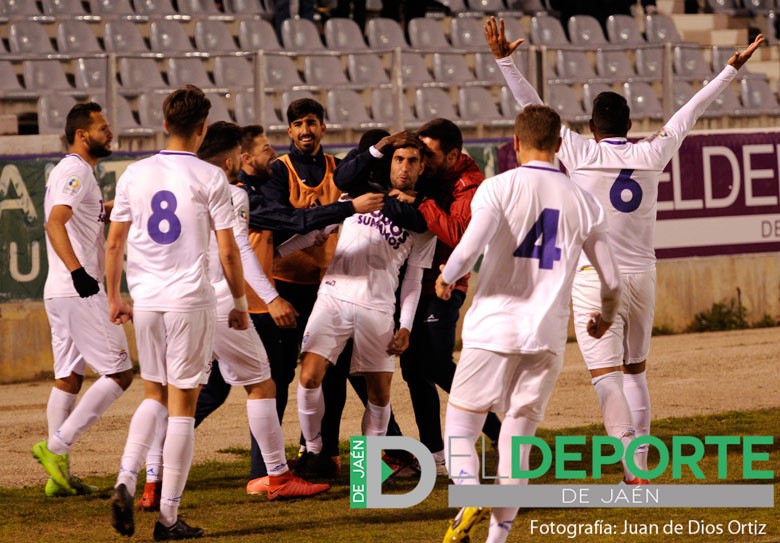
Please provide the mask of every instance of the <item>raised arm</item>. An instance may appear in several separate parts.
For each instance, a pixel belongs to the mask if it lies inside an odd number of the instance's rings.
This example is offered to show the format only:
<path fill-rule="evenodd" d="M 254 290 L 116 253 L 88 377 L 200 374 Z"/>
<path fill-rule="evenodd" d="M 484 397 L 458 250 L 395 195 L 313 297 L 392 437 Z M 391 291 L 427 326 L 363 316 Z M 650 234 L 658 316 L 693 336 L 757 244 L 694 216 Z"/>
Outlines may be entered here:
<path fill-rule="evenodd" d="M 491 16 L 485 24 L 484 31 L 490 49 L 494 56 L 508 86 L 518 104 L 523 107 L 534 104 L 540 105 L 543 103 L 536 91 L 525 78 L 513 61 L 511 55 L 525 40 L 521 38 L 509 43 L 506 38 L 503 19 L 497 20 Z"/>

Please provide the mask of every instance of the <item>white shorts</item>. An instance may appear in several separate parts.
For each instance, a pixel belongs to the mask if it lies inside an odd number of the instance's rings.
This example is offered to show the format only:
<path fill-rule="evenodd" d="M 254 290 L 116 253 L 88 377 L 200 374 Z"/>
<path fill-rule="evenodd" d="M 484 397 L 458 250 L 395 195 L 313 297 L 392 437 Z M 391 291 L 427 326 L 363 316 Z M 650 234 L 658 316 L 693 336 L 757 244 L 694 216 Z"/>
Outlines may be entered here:
<path fill-rule="evenodd" d="M 95 372 L 101 375 L 112 375 L 132 368 L 126 336 L 123 327 L 115 325 L 109 321 L 107 298 L 105 293 L 101 292 L 87 298 L 74 297 L 45 299 L 44 304 L 51 329 L 55 379 L 67 378 L 72 372 L 83 376 L 86 364 Z"/>
<path fill-rule="evenodd" d="M 546 407 L 563 364 L 563 354 L 555 354 L 549 351 L 530 354 L 507 354 L 472 348 L 464 348 L 458 362 L 450 393 L 449 400 L 453 405 L 477 412 L 497 411 L 502 412 L 511 417 L 524 417 L 536 422 L 542 422 Z"/>
<path fill-rule="evenodd" d="M 247 330 L 238 330 L 230 328 L 227 321 L 217 321 L 213 347 L 214 357 L 220 362 L 219 368 L 225 382 L 234 386 L 244 386 L 262 382 L 271 378 L 270 367 L 267 355 L 258 333 L 252 324 Z"/>
<path fill-rule="evenodd" d="M 194 389 L 208 381 L 212 359 L 216 314 L 214 308 L 190 312 L 134 311 L 134 322 L 142 379 L 164 385 L 170 384 L 180 389 Z"/>
<path fill-rule="evenodd" d="M 622 290 L 619 309 L 614 323 L 602 338 L 596 339 L 589 336 L 586 329 L 590 313 L 601 310 L 600 295 L 600 282 L 596 270 L 577 271 L 573 285 L 572 296 L 575 330 L 579 346 L 589 370 L 640 363 L 648 358 L 654 314 L 656 277 L 655 270 L 633 274 L 621 274 L 620 278 Z"/>
<path fill-rule="evenodd" d="M 353 354 L 349 373 L 354 374 L 383 372 L 395 372 L 395 357 L 386 352 L 394 336 L 394 315 L 370 309 L 326 295 L 319 294 L 315 303 L 304 333 L 301 350 L 319 355 L 334 364 L 350 338 L 354 338 Z"/>

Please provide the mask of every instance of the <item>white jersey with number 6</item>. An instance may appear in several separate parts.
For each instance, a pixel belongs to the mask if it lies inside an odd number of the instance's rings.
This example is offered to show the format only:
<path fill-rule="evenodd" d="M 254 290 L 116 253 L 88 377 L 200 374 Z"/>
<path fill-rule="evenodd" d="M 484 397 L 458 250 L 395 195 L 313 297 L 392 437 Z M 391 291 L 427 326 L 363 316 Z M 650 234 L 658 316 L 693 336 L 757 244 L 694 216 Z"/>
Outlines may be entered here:
<path fill-rule="evenodd" d="M 533 161 L 528 164 L 486 180 L 477 191 L 472 202 L 472 221 L 460 244 L 455 250 L 443 273 L 445 281 L 452 282 L 461 271 L 459 264 L 464 254 L 472 256 L 484 251 L 473 302 L 465 318 L 462 336 L 464 347 L 507 353 L 561 352 L 565 348 L 571 287 L 583 243 L 589 236 L 607 233 L 604 212 L 594 198 L 572 183 L 568 177 L 547 162 Z M 481 232 L 481 221 L 489 224 L 482 235 L 470 236 L 468 231 Z M 609 260 L 600 264 L 602 269 L 615 264 Z"/>
<path fill-rule="evenodd" d="M 132 223 L 128 237 L 127 279 L 135 310 L 189 312 L 215 306 L 215 295 L 209 279 L 209 247 L 212 231 L 233 228 L 235 220 L 226 177 L 222 170 L 197 158 L 193 153 L 162 151 L 156 155 L 139 161 L 129 166 L 118 182 L 111 220 Z"/>

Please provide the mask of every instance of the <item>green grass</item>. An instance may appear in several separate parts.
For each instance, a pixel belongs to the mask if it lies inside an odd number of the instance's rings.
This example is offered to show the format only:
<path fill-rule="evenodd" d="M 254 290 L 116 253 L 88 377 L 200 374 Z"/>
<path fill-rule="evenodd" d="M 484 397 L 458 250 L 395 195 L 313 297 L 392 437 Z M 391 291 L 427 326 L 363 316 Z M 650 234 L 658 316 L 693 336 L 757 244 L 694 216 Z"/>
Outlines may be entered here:
<path fill-rule="evenodd" d="M 350 542 L 439 542 L 455 510 L 447 508 L 446 480 L 440 479 L 429 497 L 416 507 L 403 510 L 349 510 L 347 469 L 329 492 L 313 499 L 270 503 L 266 498 L 246 496 L 244 487 L 249 461 L 244 449 L 230 449 L 236 456 L 236 461 L 193 466 L 181 510 L 182 516 L 195 525 L 203 526 L 209 536 L 203 541 L 295 543 Z M 557 543 L 573 541 L 577 543 L 628 542 L 674 542 L 678 541 L 731 543 L 745 541 L 780 542 L 780 525 L 776 509 L 540 509 L 520 511 L 509 541 Z M 114 542 L 124 540 L 111 529 L 108 499 L 113 477 L 88 478 L 103 489 L 97 496 L 51 499 L 44 497 L 42 485 L 20 489 L 0 489 L 0 542 Z M 659 535 L 610 537 L 581 535 L 577 537 L 531 535 L 530 526 L 533 519 L 546 523 L 591 523 L 597 519 L 622 526 L 624 520 L 662 525 L 672 520 L 686 525 L 690 519 L 726 526 L 730 520 L 768 524 L 766 536 L 725 534 L 716 536 L 688 535 L 677 536 Z M 780 408 L 653 421 L 653 434 L 669 444 L 673 435 L 776 435 L 780 424 Z M 717 483 L 715 451 L 709 448 L 700 465 L 708 479 L 698 482 L 686 471 L 681 481 L 672 481 L 670 471 L 654 481 L 659 484 L 684 483 Z M 137 534 L 129 541 L 150 541 L 156 514 L 137 514 Z M 596 425 L 553 432 L 543 429 L 538 435 L 550 443 L 558 434 L 581 435 L 603 434 L 601 427 Z M 780 470 L 780 443 L 762 448 L 770 454 L 771 462 L 758 467 L 774 469 L 776 478 L 763 484 L 775 484 Z M 741 483 L 741 453 L 736 450 L 729 455 L 729 482 Z M 617 484 L 621 478 L 620 469 L 616 467 L 607 471 L 600 483 Z M 487 526 L 479 526 L 472 541 L 485 541 Z M 410 491 L 416 482 L 394 483 L 397 491 Z M 488 474 L 494 470 L 494 455 L 488 450 Z M 585 456 L 581 465 L 566 466 L 589 469 L 590 458 Z M 551 476 L 544 476 L 538 483 L 553 483 Z M 596 481 L 567 481 L 573 484 L 588 484 Z M 348 455 L 345 449 L 342 458 L 346 469 Z M 774 499 L 780 503 L 777 486 Z M 651 467 L 655 460 L 651 452 Z"/>

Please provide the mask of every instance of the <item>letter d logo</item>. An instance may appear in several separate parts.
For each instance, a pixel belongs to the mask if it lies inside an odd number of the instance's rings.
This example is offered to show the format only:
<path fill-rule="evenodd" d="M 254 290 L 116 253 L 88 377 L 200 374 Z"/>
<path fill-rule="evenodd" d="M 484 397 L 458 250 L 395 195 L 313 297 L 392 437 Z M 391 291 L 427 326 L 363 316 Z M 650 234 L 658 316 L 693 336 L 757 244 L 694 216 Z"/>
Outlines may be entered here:
<path fill-rule="evenodd" d="M 350 504 L 351 508 L 406 508 L 416 505 L 426 498 L 434 487 L 436 480 L 436 466 L 432 455 L 422 443 L 412 438 L 400 436 L 353 436 L 350 440 Z M 381 459 L 383 449 L 392 450 L 404 450 L 414 455 L 420 464 L 421 478 L 414 490 L 405 494 L 383 495 L 382 484 L 392 473 L 392 469 Z"/>

